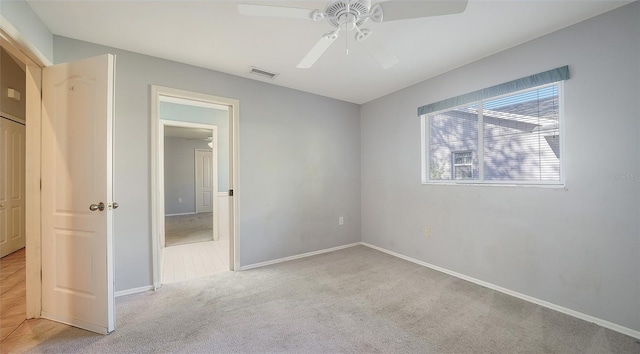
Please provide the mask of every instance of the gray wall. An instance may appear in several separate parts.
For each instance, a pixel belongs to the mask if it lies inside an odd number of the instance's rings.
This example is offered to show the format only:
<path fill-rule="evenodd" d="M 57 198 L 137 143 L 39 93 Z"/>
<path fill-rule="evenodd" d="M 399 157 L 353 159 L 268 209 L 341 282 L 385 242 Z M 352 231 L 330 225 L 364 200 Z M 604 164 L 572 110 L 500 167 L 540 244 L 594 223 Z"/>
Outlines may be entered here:
<path fill-rule="evenodd" d="M 497 54 L 363 105 L 361 109 L 362 240 L 399 253 L 636 330 L 640 330 L 640 193 L 639 128 L 640 106 L 640 8 L 637 2 Z M 566 189 L 502 187 L 422 185 L 420 181 L 420 120 L 415 113 L 419 106 L 554 68 L 569 64 L 572 77 L 565 84 L 565 147 Z M 424 238 L 424 227 L 431 227 L 431 238 Z"/>
<path fill-rule="evenodd" d="M 14 27 L 44 55 L 49 61 L 53 62 L 53 35 L 31 8 L 25 0 L 4 0 L 0 2 L 0 14 L 5 19 Z"/>
<path fill-rule="evenodd" d="M 159 85 L 237 99 L 240 101 L 239 182 L 236 194 L 239 206 L 240 263 L 245 265 L 360 241 L 360 137 L 359 106 L 349 103 L 178 63 L 66 38 L 54 36 L 54 62 L 59 63 L 109 53 L 117 54 L 115 127 L 114 194 L 121 207 L 114 216 L 115 291 L 145 286 L 152 284 L 150 216 L 150 84 Z M 338 227 L 338 216 L 345 216 L 345 225 Z"/>
<path fill-rule="evenodd" d="M 229 123 L 229 111 L 210 108 L 191 106 L 167 102 L 160 102 L 159 115 L 160 119 L 213 125 L 217 126 L 218 170 L 218 188 L 219 192 L 227 192 L 229 184 L 229 158 L 230 154 Z"/>
<path fill-rule="evenodd" d="M 164 168 L 165 198 L 165 215 L 176 214 L 195 213 L 195 149 L 200 149 L 211 150 L 206 141 L 188 140 L 183 138 L 169 137 L 165 137 L 164 151 L 165 155 Z M 182 198 L 182 202 L 178 202 L 178 198 Z"/>

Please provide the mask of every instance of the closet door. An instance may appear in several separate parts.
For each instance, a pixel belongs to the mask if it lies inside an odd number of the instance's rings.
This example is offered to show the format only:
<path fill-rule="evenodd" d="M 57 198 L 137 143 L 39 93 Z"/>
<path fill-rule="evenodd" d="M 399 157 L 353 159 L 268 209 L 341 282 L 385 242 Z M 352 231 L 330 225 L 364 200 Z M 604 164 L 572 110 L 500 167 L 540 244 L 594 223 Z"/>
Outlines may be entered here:
<path fill-rule="evenodd" d="M 3 117 L 0 121 L 0 258 L 25 247 L 25 126 Z"/>

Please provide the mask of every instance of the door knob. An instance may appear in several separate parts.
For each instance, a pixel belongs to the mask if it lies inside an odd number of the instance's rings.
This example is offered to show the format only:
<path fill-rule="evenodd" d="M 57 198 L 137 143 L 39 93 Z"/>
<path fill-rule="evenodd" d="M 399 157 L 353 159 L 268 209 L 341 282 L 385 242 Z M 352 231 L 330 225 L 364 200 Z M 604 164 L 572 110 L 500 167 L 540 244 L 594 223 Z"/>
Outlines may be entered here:
<path fill-rule="evenodd" d="M 119 206 L 120 205 L 116 202 L 112 202 L 109 206 L 110 209 L 117 209 Z"/>
<path fill-rule="evenodd" d="M 98 211 L 96 210 L 103 211 L 105 207 L 105 206 L 103 202 L 98 203 L 100 204 L 92 204 L 89 206 L 89 210 L 92 211 Z"/>

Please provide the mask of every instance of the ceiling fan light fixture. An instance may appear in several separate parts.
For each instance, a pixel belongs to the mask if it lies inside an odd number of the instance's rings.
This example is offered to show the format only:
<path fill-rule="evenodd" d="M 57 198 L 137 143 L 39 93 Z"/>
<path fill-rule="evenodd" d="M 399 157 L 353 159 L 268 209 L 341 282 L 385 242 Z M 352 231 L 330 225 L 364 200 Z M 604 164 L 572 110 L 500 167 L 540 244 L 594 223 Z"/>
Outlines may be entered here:
<path fill-rule="evenodd" d="M 382 6 L 380 4 L 376 4 L 370 9 L 370 13 L 369 18 L 373 21 L 377 23 L 381 23 L 384 19 Z"/>
<path fill-rule="evenodd" d="M 355 37 L 358 42 L 361 42 L 365 40 L 371 35 L 372 31 L 368 29 L 362 29 L 357 32 Z"/>

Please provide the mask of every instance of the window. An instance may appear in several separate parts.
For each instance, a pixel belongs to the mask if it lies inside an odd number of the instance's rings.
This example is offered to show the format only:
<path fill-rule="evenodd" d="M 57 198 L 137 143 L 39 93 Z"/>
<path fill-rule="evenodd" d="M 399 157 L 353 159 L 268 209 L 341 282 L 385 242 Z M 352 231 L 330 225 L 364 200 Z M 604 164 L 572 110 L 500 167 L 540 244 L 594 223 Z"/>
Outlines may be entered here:
<path fill-rule="evenodd" d="M 513 184 L 540 185 L 545 184 L 559 185 L 563 183 L 561 167 L 561 116 L 562 82 L 556 82 L 511 93 L 421 115 L 423 122 L 423 183 L 454 183 Z"/>
<path fill-rule="evenodd" d="M 473 174 L 472 151 L 465 151 L 463 152 L 452 152 L 453 166 L 453 179 L 459 180 L 464 179 L 473 179 Z"/>

